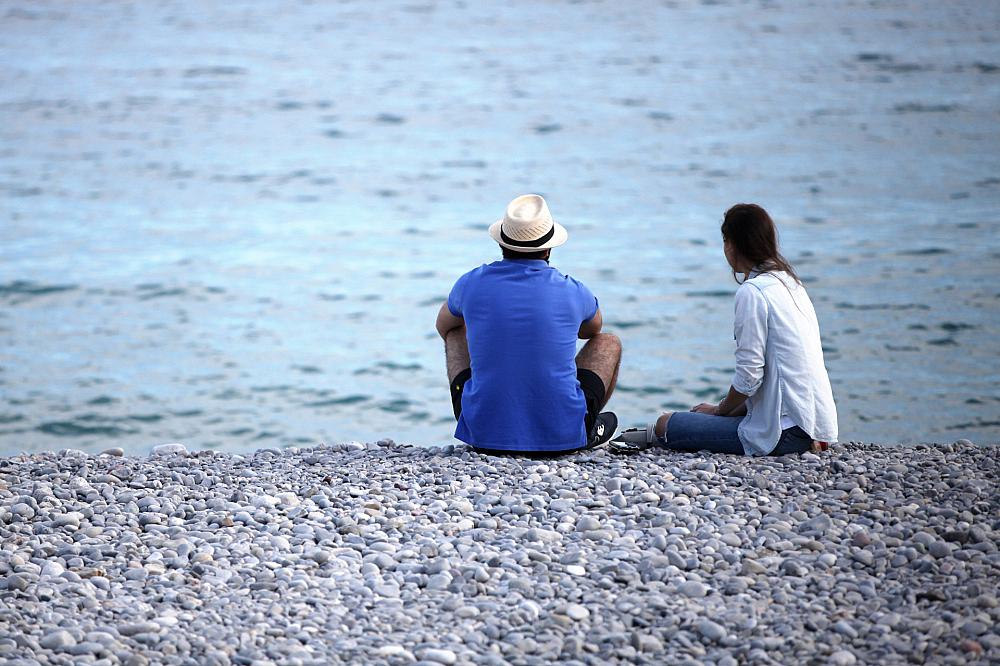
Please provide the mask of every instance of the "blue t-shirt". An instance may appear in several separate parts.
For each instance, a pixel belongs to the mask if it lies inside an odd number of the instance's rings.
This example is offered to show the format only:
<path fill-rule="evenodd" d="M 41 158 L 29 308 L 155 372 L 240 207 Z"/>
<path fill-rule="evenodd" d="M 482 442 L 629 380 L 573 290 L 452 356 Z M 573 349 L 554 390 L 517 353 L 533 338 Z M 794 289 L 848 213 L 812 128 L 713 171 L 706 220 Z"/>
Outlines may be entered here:
<path fill-rule="evenodd" d="M 458 279 L 449 296 L 447 305 L 452 314 L 465 320 L 471 362 L 472 376 L 463 389 L 462 409 L 454 437 L 478 447 L 522 451 L 555 451 L 575 449 L 587 444 L 585 428 L 586 403 L 576 375 L 576 342 L 580 325 L 595 316 L 599 302 L 586 286 L 540 260 L 503 260 L 475 268 Z"/>

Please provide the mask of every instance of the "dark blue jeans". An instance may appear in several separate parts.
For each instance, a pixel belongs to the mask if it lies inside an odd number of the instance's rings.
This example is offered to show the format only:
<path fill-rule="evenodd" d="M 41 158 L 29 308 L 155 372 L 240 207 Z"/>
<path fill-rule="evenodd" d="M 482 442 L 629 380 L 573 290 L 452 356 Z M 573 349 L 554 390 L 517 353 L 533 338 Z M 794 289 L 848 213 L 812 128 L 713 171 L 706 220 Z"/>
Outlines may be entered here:
<path fill-rule="evenodd" d="M 744 417 L 725 417 L 693 412 L 678 412 L 673 414 L 667 424 L 666 441 L 661 437 L 659 444 L 668 449 L 687 452 L 701 451 L 745 455 L 744 449 L 738 435 L 738 426 Z M 775 456 L 793 453 L 803 453 L 811 450 L 812 438 L 797 425 L 784 430 L 775 448 L 769 455 Z"/>

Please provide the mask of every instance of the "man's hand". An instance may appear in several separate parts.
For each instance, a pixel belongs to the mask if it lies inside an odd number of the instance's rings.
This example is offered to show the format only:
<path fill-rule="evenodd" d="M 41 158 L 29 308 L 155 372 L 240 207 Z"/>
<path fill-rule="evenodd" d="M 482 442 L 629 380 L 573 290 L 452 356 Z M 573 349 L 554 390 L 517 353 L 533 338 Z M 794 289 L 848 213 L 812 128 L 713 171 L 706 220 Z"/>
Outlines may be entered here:
<path fill-rule="evenodd" d="M 702 403 L 691 408 L 691 412 L 701 413 L 713 415 L 719 415 L 718 406 L 713 404 L 707 403 Z"/>

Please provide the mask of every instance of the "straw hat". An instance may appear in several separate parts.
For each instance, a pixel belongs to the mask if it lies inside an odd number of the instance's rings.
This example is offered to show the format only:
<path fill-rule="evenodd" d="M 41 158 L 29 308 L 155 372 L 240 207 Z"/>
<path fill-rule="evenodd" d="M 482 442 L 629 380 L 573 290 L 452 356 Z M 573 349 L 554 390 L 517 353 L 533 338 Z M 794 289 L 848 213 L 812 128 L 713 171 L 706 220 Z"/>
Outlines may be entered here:
<path fill-rule="evenodd" d="M 569 234 L 562 225 L 554 222 L 543 197 L 533 194 L 525 194 L 517 197 L 508 204 L 504 217 L 490 226 L 489 231 L 491 237 L 501 246 L 511 250 L 523 252 L 533 252 L 555 247 L 565 243 Z"/>

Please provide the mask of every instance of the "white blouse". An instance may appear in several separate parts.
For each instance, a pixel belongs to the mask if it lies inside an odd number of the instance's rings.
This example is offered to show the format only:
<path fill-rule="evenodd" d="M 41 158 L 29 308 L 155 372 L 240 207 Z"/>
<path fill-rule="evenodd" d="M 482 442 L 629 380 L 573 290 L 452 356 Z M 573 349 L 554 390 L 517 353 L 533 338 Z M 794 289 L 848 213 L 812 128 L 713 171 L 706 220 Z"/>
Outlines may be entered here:
<path fill-rule="evenodd" d="M 819 327 L 814 308 L 805 289 L 784 271 L 753 273 L 737 290 L 735 300 L 736 371 L 732 384 L 736 390 L 748 396 L 747 415 L 740 424 L 738 433 L 746 455 L 767 455 L 776 447 L 784 428 L 798 425 L 815 440 L 834 443 L 838 436 L 837 415 L 828 374 L 824 364 Z"/>

